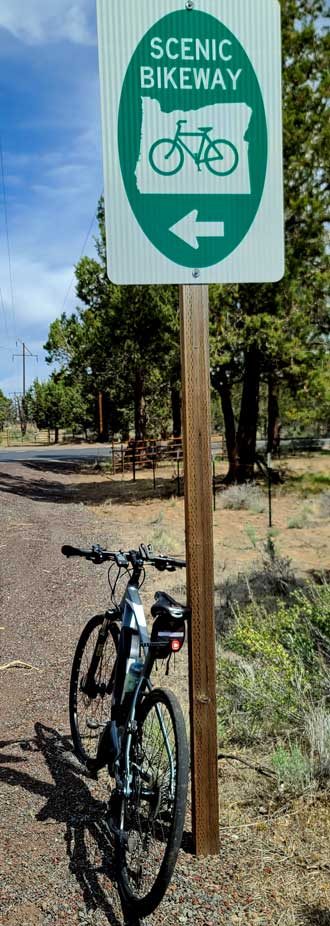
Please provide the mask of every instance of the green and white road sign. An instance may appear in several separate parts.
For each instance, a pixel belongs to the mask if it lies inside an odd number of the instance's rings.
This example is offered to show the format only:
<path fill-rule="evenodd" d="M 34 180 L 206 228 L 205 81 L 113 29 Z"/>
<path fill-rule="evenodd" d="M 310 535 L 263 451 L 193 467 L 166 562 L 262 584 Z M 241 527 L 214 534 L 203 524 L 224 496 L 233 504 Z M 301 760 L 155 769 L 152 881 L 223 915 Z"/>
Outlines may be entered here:
<path fill-rule="evenodd" d="M 110 0 L 98 0 L 98 17 L 108 268 L 110 279 L 119 283 L 265 282 L 279 280 L 284 273 L 282 163 L 280 8 L 278 0 Z"/>

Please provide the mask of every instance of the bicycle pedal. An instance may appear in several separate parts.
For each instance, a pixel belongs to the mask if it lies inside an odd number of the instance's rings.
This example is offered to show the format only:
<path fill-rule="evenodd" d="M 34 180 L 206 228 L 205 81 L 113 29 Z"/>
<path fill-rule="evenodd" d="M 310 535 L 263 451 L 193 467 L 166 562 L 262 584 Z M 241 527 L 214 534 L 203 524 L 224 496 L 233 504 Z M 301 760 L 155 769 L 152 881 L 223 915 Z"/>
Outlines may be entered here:
<path fill-rule="evenodd" d="M 87 759 L 85 765 L 85 770 L 88 774 L 88 777 L 92 779 L 93 780 L 98 780 L 98 770 L 96 766 L 96 761 L 93 759 Z"/>

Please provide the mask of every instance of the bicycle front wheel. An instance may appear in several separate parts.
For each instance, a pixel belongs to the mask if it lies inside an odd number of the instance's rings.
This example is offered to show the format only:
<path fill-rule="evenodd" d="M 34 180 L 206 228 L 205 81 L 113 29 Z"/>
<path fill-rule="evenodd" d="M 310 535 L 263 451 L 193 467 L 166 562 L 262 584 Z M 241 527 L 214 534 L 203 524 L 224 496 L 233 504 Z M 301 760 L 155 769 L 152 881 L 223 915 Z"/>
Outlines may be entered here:
<path fill-rule="evenodd" d="M 106 723 L 110 720 L 111 702 L 111 696 L 114 679 L 115 665 L 117 653 L 118 629 L 116 625 L 108 622 L 103 639 L 100 632 L 106 618 L 104 614 L 93 616 L 86 625 L 78 642 L 73 661 L 70 684 L 69 705 L 69 712 L 71 732 L 75 754 L 83 762 L 96 757 L 98 744 L 101 733 Z M 97 665 L 93 678 L 89 678 L 88 674 L 93 657 L 97 653 Z"/>
<path fill-rule="evenodd" d="M 222 139 L 218 139 L 210 143 L 206 150 L 205 157 L 205 162 L 208 169 L 214 174 L 221 176 L 228 176 L 236 170 L 239 160 L 238 152 L 235 146 L 227 140 Z"/>
<path fill-rule="evenodd" d="M 171 691 L 155 689 L 143 700 L 137 715 L 137 732 L 132 738 L 130 757 L 132 780 L 132 792 L 130 798 L 122 798 L 116 849 L 119 891 L 128 911 L 134 911 L 135 916 L 147 916 L 157 907 L 164 894 L 172 876 L 180 847 L 183 832 L 187 794 L 189 761 L 187 740 L 184 720 L 180 704 Z"/>
<path fill-rule="evenodd" d="M 162 139 L 157 141 L 151 146 L 149 154 L 149 161 L 154 171 L 160 175 L 169 176 L 173 175 L 179 172 L 183 165 L 184 159 L 184 153 L 180 145 L 175 144 L 172 139 Z"/>

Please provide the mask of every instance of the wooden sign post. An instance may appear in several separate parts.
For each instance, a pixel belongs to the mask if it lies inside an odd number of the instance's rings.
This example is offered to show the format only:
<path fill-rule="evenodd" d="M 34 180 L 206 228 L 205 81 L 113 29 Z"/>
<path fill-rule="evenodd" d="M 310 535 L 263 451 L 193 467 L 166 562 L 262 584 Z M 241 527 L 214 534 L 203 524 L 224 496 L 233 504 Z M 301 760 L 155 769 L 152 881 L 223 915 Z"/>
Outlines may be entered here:
<path fill-rule="evenodd" d="M 194 846 L 197 855 L 216 854 L 219 850 L 218 766 L 217 759 L 216 678 L 214 603 L 213 534 L 210 393 L 208 310 L 208 285 L 182 285 L 180 289 L 182 381 L 184 437 L 184 480 L 188 600 L 192 610 L 192 618 L 189 644 L 190 684 L 191 757 L 192 767 L 192 818 Z"/>

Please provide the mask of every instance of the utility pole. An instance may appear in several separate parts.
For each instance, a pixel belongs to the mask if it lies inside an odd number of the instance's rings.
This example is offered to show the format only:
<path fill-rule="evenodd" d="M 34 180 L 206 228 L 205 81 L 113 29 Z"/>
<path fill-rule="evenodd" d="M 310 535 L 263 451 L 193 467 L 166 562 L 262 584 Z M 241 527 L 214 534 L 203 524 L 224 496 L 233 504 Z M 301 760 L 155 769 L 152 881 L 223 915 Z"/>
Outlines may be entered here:
<path fill-rule="evenodd" d="M 13 360 L 15 356 L 16 357 L 22 357 L 23 361 L 23 390 L 22 394 L 24 399 L 26 392 L 26 352 L 29 356 L 34 357 L 38 360 L 38 354 L 33 354 L 27 346 L 24 341 L 17 337 L 16 346 L 18 341 L 22 346 L 22 353 L 18 354 L 13 354 Z"/>

